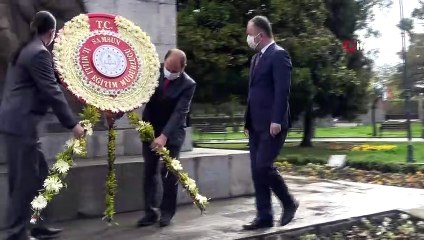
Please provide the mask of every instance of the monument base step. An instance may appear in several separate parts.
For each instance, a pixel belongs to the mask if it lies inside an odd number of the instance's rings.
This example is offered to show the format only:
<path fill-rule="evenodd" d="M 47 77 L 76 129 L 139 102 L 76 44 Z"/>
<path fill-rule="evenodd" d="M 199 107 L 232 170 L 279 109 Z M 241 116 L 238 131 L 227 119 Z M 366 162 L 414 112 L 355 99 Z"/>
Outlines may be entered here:
<path fill-rule="evenodd" d="M 116 156 L 142 155 L 142 144 L 137 131 L 133 129 L 117 129 L 116 146 Z M 67 140 L 71 138 L 72 134 L 69 132 L 49 133 L 43 134 L 40 138 L 44 154 L 47 159 L 54 159 L 57 153 L 63 150 L 63 147 Z M 95 131 L 92 136 L 87 137 L 87 148 L 88 158 L 93 158 L 106 157 L 107 155 L 108 131 Z M 182 152 L 193 150 L 192 141 L 192 129 L 189 127 L 185 129 L 186 133 L 185 141 L 182 147 Z M 5 160 L 0 160 L 0 164 Z"/>
<path fill-rule="evenodd" d="M 181 153 L 181 162 L 183 167 L 196 182 L 201 194 L 212 199 L 223 199 L 253 194 L 253 186 L 251 182 L 251 176 L 249 156 L 248 152 L 242 151 L 195 148 L 193 151 Z M 51 203 L 44 213 L 44 217 L 52 222 L 69 220 L 81 217 L 98 217 L 103 215 L 105 194 L 105 181 L 107 170 L 107 159 L 99 158 L 77 160 L 66 179 L 67 186 Z M 116 213 L 144 210 L 143 194 L 143 174 L 144 162 L 141 156 L 121 157 L 117 156 L 116 169 L 118 184 L 116 199 Z M 7 196 L 7 172 L 4 165 L 0 165 L 0 228 L 4 228 L 4 224 Z M 190 199 L 180 185 L 178 196 L 178 204 L 191 203 Z"/>

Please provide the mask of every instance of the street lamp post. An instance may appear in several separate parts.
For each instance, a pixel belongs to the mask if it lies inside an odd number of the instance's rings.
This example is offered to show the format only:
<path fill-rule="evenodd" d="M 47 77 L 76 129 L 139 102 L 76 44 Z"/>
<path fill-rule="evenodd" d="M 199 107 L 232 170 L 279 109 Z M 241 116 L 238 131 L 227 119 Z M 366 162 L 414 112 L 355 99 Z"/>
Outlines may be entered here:
<path fill-rule="evenodd" d="M 407 75 L 406 48 L 405 31 L 403 26 L 401 30 L 402 44 L 403 67 L 404 68 L 403 75 L 404 88 L 405 106 L 405 115 L 407 123 L 407 136 L 408 140 L 407 153 L 407 162 L 411 163 L 414 162 L 413 153 L 412 139 L 411 128 L 411 120 L 410 122 L 411 117 L 410 110 L 411 88 Z M 403 7 L 403 0 L 399 0 L 400 12 L 401 24 L 404 20 Z"/>

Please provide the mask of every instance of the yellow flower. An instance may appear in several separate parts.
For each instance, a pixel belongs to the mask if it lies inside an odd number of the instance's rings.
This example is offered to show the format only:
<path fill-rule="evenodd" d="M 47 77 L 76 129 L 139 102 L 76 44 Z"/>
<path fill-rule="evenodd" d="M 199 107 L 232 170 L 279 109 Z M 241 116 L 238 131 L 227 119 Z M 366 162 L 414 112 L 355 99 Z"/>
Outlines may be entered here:
<path fill-rule="evenodd" d="M 364 144 L 362 145 L 355 146 L 350 150 L 355 151 L 391 151 L 396 149 L 398 147 L 395 145 L 374 145 Z"/>

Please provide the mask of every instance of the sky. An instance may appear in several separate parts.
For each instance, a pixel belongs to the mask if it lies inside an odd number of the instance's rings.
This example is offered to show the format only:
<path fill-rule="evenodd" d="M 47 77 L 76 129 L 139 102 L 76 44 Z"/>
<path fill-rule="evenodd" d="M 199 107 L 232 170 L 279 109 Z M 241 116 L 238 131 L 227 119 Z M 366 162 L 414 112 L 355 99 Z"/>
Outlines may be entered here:
<path fill-rule="evenodd" d="M 380 32 L 380 37 L 360 38 L 361 43 L 365 51 L 374 50 L 378 50 L 379 53 L 372 57 L 375 62 L 375 66 L 379 67 L 387 65 L 396 65 L 402 62 L 397 53 L 402 50 L 402 45 L 401 32 L 397 26 L 400 20 L 400 13 L 399 0 L 394 0 L 391 8 L 381 9 L 377 7 L 374 11 L 375 19 L 371 24 L 372 28 Z M 403 0 L 404 16 L 405 18 L 410 17 L 413 10 L 419 6 L 419 0 Z M 414 32 L 424 32 L 423 26 L 419 24 L 418 20 L 414 19 Z M 406 40 L 407 47 L 409 44 L 409 37 Z"/>

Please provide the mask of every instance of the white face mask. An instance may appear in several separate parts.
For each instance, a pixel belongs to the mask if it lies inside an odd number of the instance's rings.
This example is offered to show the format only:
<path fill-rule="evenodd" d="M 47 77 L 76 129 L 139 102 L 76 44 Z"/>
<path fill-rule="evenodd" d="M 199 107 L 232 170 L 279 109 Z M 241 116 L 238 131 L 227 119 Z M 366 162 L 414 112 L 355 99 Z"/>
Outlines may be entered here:
<path fill-rule="evenodd" d="M 259 45 L 260 41 L 257 43 L 255 43 L 255 38 L 259 36 L 260 32 L 259 34 L 255 36 L 249 35 L 247 37 L 247 43 L 248 45 L 251 49 L 256 50 L 257 46 Z"/>
<path fill-rule="evenodd" d="M 169 80 L 173 80 L 177 79 L 180 75 L 182 73 L 173 73 L 169 72 L 165 67 L 163 69 L 164 73 L 164 77 Z"/>

